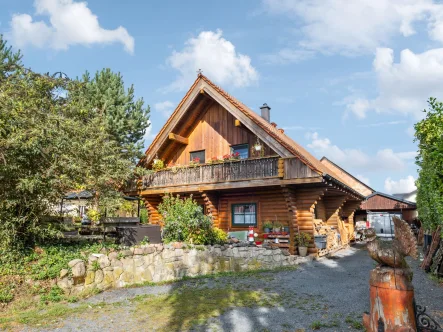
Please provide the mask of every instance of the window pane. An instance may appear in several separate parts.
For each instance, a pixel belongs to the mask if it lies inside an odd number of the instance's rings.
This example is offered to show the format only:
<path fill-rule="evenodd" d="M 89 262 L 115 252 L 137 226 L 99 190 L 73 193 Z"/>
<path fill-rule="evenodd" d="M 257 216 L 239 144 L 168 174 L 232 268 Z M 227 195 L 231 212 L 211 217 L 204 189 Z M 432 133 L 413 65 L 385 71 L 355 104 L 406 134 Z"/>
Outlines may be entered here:
<path fill-rule="evenodd" d="M 256 211 L 256 204 L 233 204 L 232 207 L 232 223 L 233 225 L 242 226 L 247 226 L 251 225 L 255 226 L 257 224 Z"/>
<path fill-rule="evenodd" d="M 190 161 L 197 161 L 202 164 L 206 163 L 205 162 L 205 150 L 200 150 L 202 151 L 195 151 L 190 153 Z"/>
<path fill-rule="evenodd" d="M 243 144 L 239 145 L 235 145 L 231 147 L 231 153 L 234 154 L 239 153 L 240 160 L 241 159 L 247 159 L 249 156 L 249 145 L 247 144 Z"/>
<path fill-rule="evenodd" d="M 240 224 L 240 225 L 245 223 L 244 216 L 245 215 L 239 214 L 241 215 L 235 214 L 234 217 L 234 224 Z"/>

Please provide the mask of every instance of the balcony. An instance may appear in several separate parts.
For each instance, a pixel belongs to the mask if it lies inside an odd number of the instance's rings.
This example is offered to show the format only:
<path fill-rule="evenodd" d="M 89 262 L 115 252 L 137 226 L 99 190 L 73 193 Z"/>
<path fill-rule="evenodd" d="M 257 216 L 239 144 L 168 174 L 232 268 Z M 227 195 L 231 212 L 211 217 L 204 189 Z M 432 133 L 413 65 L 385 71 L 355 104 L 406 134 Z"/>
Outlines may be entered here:
<path fill-rule="evenodd" d="M 283 177 L 283 160 L 277 157 L 271 157 L 252 159 L 247 159 L 210 164 L 206 164 L 194 166 L 188 166 L 169 168 L 159 171 L 144 177 L 141 184 L 141 189 L 151 189 L 175 186 L 180 186 L 204 184 L 210 184 L 248 180 L 258 180 L 278 178 Z"/>

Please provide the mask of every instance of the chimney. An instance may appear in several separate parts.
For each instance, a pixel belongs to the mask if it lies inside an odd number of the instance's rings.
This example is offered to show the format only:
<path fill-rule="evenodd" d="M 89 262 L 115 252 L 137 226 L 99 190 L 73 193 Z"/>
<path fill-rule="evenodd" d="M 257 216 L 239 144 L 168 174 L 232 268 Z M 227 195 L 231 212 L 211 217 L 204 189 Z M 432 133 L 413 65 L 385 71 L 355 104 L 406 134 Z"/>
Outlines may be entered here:
<path fill-rule="evenodd" d="M 270 112 L 271 108 L 265 103 L 260 107 L 261 111 L 261 117 L 265 119 L 268 122 L 270 122 Z"/>

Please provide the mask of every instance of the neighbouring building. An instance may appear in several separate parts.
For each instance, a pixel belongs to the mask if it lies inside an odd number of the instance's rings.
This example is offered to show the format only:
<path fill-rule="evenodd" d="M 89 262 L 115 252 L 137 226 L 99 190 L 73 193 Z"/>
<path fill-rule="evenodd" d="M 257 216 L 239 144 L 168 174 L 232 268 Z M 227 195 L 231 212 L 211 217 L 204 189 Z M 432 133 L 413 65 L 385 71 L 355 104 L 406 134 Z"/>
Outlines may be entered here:
<path fill-rule="evenodd" d="M 338 174 L 350 184 L 353 188 L 366 197 L 362 202 L 358 210 L 356 210 L 355 215 L 354 222 L 367 221 L 367 212 L 378 212 L 401 213 L 404 220 L 410 222 L 417 218 L 417 213 L 415 200 L 416 198 L 416 190 L 410 193 L 400 194 L 395 194 L 391 195 L 376 191 L 326 157 L 322 157 L 321 162 Z"/>
<path fill-rule="evenodd" d="M 379 192 L 375 192 L 365 198 L 365 200 L 362 203 L 359 210 L 356 211 L 355 221 L 366 221 L 368 211 L 369 212 L 378 212 L 401 213 L 402 217 L 405 221 L 410 222 L 417 218 L 417 208 L 416 203 L 396 197 L 396 196 L 383 193 Z"/>
<path fill-rule="evenodd" d="M 291 239 L 300 231 L 314 234 L 316 220 L 339 229 L 343 243 L 347 243 L 352 236 L 343 228 L 343 223 L 353 224 L 354 211 L 358 208 L 366 195 L 355 188 L 358 183 L 316 158 L 289 137 L 271 121 L 271 108 L 264 104 L 259 115 L 217 86 L 200 73 L 196 80 L 155 138 L 138 164 L 152 170 L 162 160 L 167 167 L 163 169 L 157 169 L 154 173 L 144 177 L 139 186 L 139 194 L 149 211 L 149 221 L 154 224 L 162 221 L 157 208 L 166 193 L 179 194 L 183 197 L 192 196 L 213 219 L 214 225 L 226 231 L 245 230 L 251 225 L 259 235 L 263 233 L 263 222 L 268 221 L 277 221 L 288 227 Z M 295 243 L 291 240 L 288 245 L 291 253 L 296 253 Z M 314 254 L 318 250 L 312 241 L 308 251 Z"/>

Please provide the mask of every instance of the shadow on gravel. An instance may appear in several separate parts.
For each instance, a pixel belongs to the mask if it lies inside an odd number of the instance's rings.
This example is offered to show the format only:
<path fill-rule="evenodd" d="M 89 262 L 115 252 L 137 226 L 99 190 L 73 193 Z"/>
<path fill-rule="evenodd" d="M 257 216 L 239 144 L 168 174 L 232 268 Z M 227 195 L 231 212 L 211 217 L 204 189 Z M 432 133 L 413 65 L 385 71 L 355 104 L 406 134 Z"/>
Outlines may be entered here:
<path fill-rule="evenodd" d="M 148 313 L 155 321 L 153 329 L 164 331 L 205 331 L 209 330 L 226 331 L 293 331 L 297 329 L 320 328 L 324 331 L 346 329 L 355 331 L 360 329 L 361 312 L 337 312 L 335 301 L 343 301 L 339 298 L 326 298 L 327 290 L 323 287 L 328 285 L 329 275 L 335 275 L 333 280 L 340 281 L 348 277 L 347 268 L 340 265 L 347 260 L 359 250 L 349 249 L 330 258 L 325 258 L 315 262 L 302 265 L 297 270 L 260 273 L 251 273 L 247 275 L 198 279 L 175 284 L 169 293 L 157 299 L 155 304 L 153 299 L 147 299 L 139 305 L 138 309 Z M 366 293 L 367 281 L 362 278 L 359 283 Z M 345 320 L 350 320 L 357 328 L 353 330 Z M 366 304 L 367 299 L 360 297 L 360 301 Z M 305 282 L 310 283 L 310 287 L 302 286 Z M 322 273 L 324 269 L 331 270 L 327 273 Z M 298 278 L 302 283 L 298 283 Z"/>

